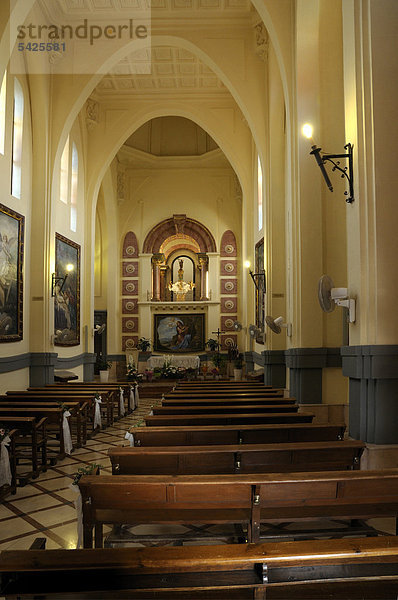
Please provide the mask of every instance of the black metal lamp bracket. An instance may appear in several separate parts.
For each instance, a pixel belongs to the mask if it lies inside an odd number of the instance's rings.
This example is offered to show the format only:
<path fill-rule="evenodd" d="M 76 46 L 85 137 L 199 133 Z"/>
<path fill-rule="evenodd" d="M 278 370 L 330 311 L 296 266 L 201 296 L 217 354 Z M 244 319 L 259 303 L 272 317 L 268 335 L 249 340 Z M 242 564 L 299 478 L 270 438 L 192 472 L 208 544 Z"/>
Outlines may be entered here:
<path fill-rule="evenodd" d="M 353 171 L 353 147 L 351 143 L 347 143 L 343 148 L 348 152 L 344 154 L 322 154 L 321 157 L 323 162 L 327 161 L 331 162 L 333 166 L 332 171 L 337 170 L 341 172 L 341 177 L 347 179 L 349 186 L 349 191 L 346 190 L 344 193 L 347 203 L 352 203 L 354 200 Z M 342 167 L 340 165 L 340 160 L 333 160 L 336 159 L 348 159 L 348 166 Z"/>

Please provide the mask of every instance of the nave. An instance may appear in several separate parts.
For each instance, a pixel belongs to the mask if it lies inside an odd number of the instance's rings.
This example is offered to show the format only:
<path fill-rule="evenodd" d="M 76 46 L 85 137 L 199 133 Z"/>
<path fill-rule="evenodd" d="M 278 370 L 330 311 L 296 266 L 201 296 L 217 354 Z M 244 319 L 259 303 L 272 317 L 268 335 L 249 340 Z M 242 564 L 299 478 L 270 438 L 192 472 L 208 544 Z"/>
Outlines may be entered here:
<path fill-rule="evenodd" d="M 279 598 L 333 598 L 391 599 L 397 591 L 396 504 L 396 470 L 361 471 L 359 461 L 364 445 L 344 435 L 345 425 L 319 424 L 310 412 L 306 423 L 299 422 L 301 412 L 280 412 L 284 401 L 295 400 L 282 397 L 280 391 L 258 384 L 219 382 L 209 385 L 199 382 L 177 384 L 166 393 L 140 398 L 139 406 L 127 416 L 118 419 L 80 447 L 3 501 L 1 522 L 7 527 L 1 546 L 2 593 L 7 600 L 18 598 L 117 598 L 224 598 Z M 101 464 L 100 474 L 83 474 L 78 483 L 82 496 L 83 550 L 76 549 L 77 520 L 72 504 L 76 495 L 69 487 L 79 467 Z M 164 426 L 152 421 L 157 414 L 175 409 L 192 423 L 182 427 L 172 422 Z M 263 530 L 279 516 L 295 525 Z M 365 519 L 365 530 L 359 520 L 369 512 L 387 517 Z M 49 393 L 67 394 L 73 383 Z M 227 525 L 235 527 L 235 536 L 221 531 Z M 105 398 L 111 387 L 105 384 L 100 393 Z M 66 554 L 53 554 L 57 548 L 71 550 Z M 45 538 L 46 550 L 37 544 L 39 538 Z M 129 409 L 130 400 L 121 393 L 121 399 Z M 208 414 L 196 413 L 199 404 Z M 202 422 L 210 417 L 213 426 Z M 321 517 L 322 527 L 314 523 Z M 277 502 L 278 485 L 282 491 Z M 283 495 L 285 484 L 289 497 Z"/>

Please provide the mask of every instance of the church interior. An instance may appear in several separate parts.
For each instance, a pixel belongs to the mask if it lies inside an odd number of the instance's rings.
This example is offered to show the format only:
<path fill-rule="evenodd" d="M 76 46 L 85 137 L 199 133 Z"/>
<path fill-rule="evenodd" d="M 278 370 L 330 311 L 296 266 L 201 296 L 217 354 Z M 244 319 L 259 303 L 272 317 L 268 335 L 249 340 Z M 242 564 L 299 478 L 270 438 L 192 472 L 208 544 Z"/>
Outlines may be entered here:
<path fill-rule="evenodd" d="M 184 389 L 198 398 L 197 413 L 207 405 L 190 385 L 196 383 L 207 396 L 238 393 L 254 398 L 250 385 L 262 385 L 261 395 L 294 401 L 298 416 L 312 415 L 313 426 L 345 426 L 342 443 L 363 443 L 350 473 L 389 473 L 391 494 L 397 494 L 398 465 L 398 316 L 395 310 L 398 206 L 395 144 L 398 59 L 398 2 L 392 0 L 8 0 L 0 4 L 0 170 L 3 191 L 0 203 L 0 483 L 4 484 L 6 436 L 9 454 L 18 453 L 18 436 L 29 420 L 30 451 L 42 465 L 0 497 L 0 551 L 29 549 L 36 538 L 46 538 L 47 550 L 76 549 L 79 535 L 74 478 L 78 470 L 100 463 L 102 478 L 116 477 L 109 450 L 129 445 L 128 431 L 136 437 L 158 414 L 158 404 Z M 56 458 L 39 438 L 57 430 L 51 442 L 68 447 L 63 406 L 70 402 L 71 450 Z M 397 539 L 394 514 L 382 510 L 367 519 L 385 539 Z M 78 397 L 51 395 L 47 386 L 69 379 Z M 193 594 L 189 598 L 266 598 L 229 592 L 230 596 Z M 150 552 L 154 543 L 120 544 Z M 170 531 L 164 523 L 147 527 L 147 533 Z M 186 598 L 181 595 L 138 595 L 130 598 Z M 50 402 L 43 413 L 46 423 L 40 431 L 39 408 Z M 114 532 L 111 522 L 105 522 L 104 535 Z M 391 590 L 398 591 L 398 569 Z M 99 380 L 103 364 L 108 380 Z M 247 532 L 245 542 L 258 539 Z"/>

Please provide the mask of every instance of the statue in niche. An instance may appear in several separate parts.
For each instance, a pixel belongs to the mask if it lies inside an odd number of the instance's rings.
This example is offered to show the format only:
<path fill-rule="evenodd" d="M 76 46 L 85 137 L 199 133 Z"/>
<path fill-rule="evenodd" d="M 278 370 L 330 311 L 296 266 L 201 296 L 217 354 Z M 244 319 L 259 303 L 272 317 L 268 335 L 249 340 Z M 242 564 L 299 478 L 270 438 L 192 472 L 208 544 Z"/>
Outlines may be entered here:
<path fill-rule="evenodd" d="M 183 280 L 184 274 L 183 263 L 183 259 L 180 259 L 179 262 L 178 279 L 176 283 L 169 283 L 168 287 L 170 291 L 176 294 L 176 301 L 179 302 L 185 301 L 186 294 L 194 288 L 195 284 L 191 281 L 188 283 Z"/>

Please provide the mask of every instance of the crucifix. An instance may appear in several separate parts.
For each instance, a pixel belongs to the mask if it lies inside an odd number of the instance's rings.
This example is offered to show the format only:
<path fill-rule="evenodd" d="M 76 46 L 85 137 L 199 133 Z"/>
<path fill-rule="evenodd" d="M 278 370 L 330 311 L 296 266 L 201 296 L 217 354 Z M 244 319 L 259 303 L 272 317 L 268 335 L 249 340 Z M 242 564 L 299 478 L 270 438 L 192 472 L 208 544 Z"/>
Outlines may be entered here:
<path fill-rule="evenodd" d="M 217 341 L 218 345 L 217 352 L 220 353 L 220 335 L 227 332 L 223 331 L 221 331 L 218 326 L 218 328 L 217 331 L 213 331 L 210 333 L 217 335 Z"/>

